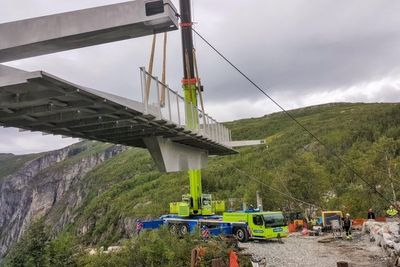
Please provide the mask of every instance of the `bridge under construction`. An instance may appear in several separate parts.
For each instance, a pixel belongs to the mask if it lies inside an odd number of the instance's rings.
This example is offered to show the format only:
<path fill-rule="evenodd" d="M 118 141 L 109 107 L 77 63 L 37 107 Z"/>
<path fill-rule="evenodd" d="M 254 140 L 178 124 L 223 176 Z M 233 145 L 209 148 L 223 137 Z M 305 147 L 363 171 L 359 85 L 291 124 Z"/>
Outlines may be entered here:
<path fill-rule="evenodd" d="M 148 69 L 140 67 L 140 86 L 135 87 L 142 92 L 142 98 L 139 102 L 75 84 L 42 71 L 29 72 L 0 64 L 0 125 L 4 127 L 14 127 L 30 131 L 40 131 L 44 133 L 121 144 L 129 146 L 147 148 L 160 171 L 171 172 L 188 171 L 190 186 L 190 194 L 182 195 L 182 202 L 175 203 L 173 212 L 185 216 L 211 215 L 216 211 L 214 204 L 224 208 L 224 203 L 211 201 L 211 195 L 202 193 L 202 179 L 201 170 L 207 167 L 208 155 L 228 155 L 237 153 L 232 147 L 260 144 L 264 141 L 253 140 L 242 142 L 232 142 L 231 131 L 205 112 L 202 94 L 203 88 L 199 75 L 193 38 L 190 0 L 180 0 L 180 15 L 169 0 L 137 0 L 123 3 L 80 10 L 0 24 L 0 63 L 84 47 L 149 35 L 154 35 Z M 165 75 L 167 32 L 181 28 L 183 69 L 182 96 L 166 84 Z M 161 82 L 152 74 L 156 37 L 156 33 L 164 33 L 163 73 Z"/>
<path fill-rule="evenodd" d="M 0 124 L 5 127 L 14 127 L 30 131 L 40 131 L 44 133 L 121 144 L 129 146 L 148 148 L 161 171 L 175 171 L 205 168 L 208 155 L 227 155 L 237 153 L 232 149 L 230 131 L 198 107 L 196 102 L 190 102 L 146 71 L 145 67 L 140 69 L 142 100 L 136 101 L 77 85 L 42 71 L 27 72 L 0 64 Z M 0 24 L 0 62 L 4 62 L 78 48 L 164 32 L 178 29 L 178 20 L 175 8 L 170 1 L 158 1 L 138 0 L 127 2 Z M 45 25 L 52 25 L 49 30 L 45 30 Z"/>

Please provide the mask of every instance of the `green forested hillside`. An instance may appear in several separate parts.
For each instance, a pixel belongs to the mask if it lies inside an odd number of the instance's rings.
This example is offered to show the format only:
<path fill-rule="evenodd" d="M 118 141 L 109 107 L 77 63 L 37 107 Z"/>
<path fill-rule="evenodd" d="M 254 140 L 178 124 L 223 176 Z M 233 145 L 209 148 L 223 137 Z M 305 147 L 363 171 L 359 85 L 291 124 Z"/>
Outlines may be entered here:
<path fill-rule="evenodd" d="M 238 155 L 222 157 L 213 157 L 209 159 L 209 166 L 203 173 L 203 191 L 214 194 L 212 198 L 226 200 L 235 197 L 237 206 L 242 201 L 255 204 L 255 191 L 260 190 L 264 203 L 264 209 L 298 210 L 308 207 L 269 188 L 276 188 L 286 194 L 316 205 L 324 209 L 339 209 L 350 213 L 354 216 L 365 216 L 368 208 L 374 208 L 378 214 L 387 208 L 388 204 L 376 195 L 372 189 L 359 179 L 282 112 L 260 117 L 225 123 L 233 132 L 233 140 L 254 139 L 266 139 L 267 145 L 241 148 Z M 104 163 L 86 176 L 79 186 L 81 190 L 85 190 L 88 194 L 82 205 L 76 209 L 77 217 L 65 231 L 78 235 L 79 229 L 86 225 L 87 231 L 79 236 L 80 242 L 87 245 L 92 244 L 108 246 L 117 242 L 128 235 L 125 228 L 121 226 L 126 218 L 136 219 L 157 216 L 168 212 L 170 202 L 180 200 L 181 195 L 188 192 L 188 179 L 185 173 L 162 174 L 158 171 L 146 150 L 132 148 Z M 316 106 L 289 111 L 296 118 L 340 156 L 388 199 L 394 200 L 400 189 L 400 104 L 356 104 L 340 103 Z M 58 215 L 54 212 L 47 216 L 50 221 Z M 259 182 L 249 178 L 238 170 L 256 178 Z"/>
<path fill-rule="evenodd" d="M 241 198 L 248 203 L 255 203 L 255 192 L 260 189 L 266 209 L 298 209 L 299 204 L 244 176 L 236 168 L 244 171 L 266 184 L 298 198 L 325 208 L 343 209 L 359 216 L 363 215 L 368 208 L 372 207 L 379 211 L 388 205 L 373 194 L 372 190 L 359 180 L 326 150 L 282 113 L 276 113 L 261 118 L 241 120 L 226 124 L 233 130 L 233 140 L 254 139 L 266 139 L 268 145 L 240 149 L 239 155 L 210 158 L 209 167 L 204 171 L 203 186 L 205 192 L 213 193 L 215 199 Z M 146 217 L 155 216 L 168 212 L 169 202 L 180 200 L 182 194 L 189 191 L 186 173 L 161 174 L 157 170 L 146 150 L 130 149 L 109 161 L 88 175 L 83 185 L 90 193 L 80 211 L 79 222 L 96 221 L 96 226 L 86 235 L 87 241 L 113 242 L 120 238 L 119 233 L 115 233 L 111 230 L 121 217 Z M 376 149 L 381 146 L 388 151 L 394 179 L 400 180 L 399 173 L 400 163 L 395 166 L 399 158 L 400 114 L 400 104 L 337 104 L 306 108 L 292 111 L 293 115 L 365 177 L 389 198 L 392 198 L 385 162 L 379 162 Z M 397 148 L 393 151 L 389 149 L 391 145 Z"/>
<path fill-rule="evenodd" d="M 28 161 L 40 156 L 40 154 L 17 155 L 12 154 L 0 154 L 0 180 L 1 180 L 6 176 L 15 172 L 20 168 Z"/>
<path fill-rule="evenodd" d="M 253 139 L 267 139 L 267 145 L 239 149 L 239 155 L 210 158 L 209 167 L 204 171 L 203 190 L 213 194 L 214 199 L 236 198 L 251 203 L 255 203 L 255 192 L 260 189 L 264 202 L 264 209 L 297 209 L 306 207 L 241 174 L 237 169 L 241 170 L 258 179 L 265 184 L 295 197 L 327 209 L 341 209 L 356 216 L 363 216 L 368 208 L 373 207 L 378 213 L 389 205 L 378 197 L 371 188 L 357 178 L 325 149 L 289 119 L 285 114 L 277 113 L 263 117 L 230 122 L 226 125 L 232 129 L 234 140 Z M 157 171 L 147 151 L 136 149 L 130 149 L 102 165 L 86 177 L 84 187 L 91 192 L 84 205 L 79 210 L 79 218 L 74 227 L 89 221 L 96 221 L 95 227 L 86 234 L 84 240 L 106 245 L 116 241 L 124 235 L 119 229 L 120 219 L 124 217 L 139 218 L 155 216 L 168 212 L 169 202 L 180 200 L 182 194 L 188 192 L 188 179 L 185 173 L 162 174 Z M 400 104 L 331 104 L 290 111 L 296 118 L 341 156 L 373 185 L 389 199 L 393 199 L 391 182 L 400 180 L 399 146 L 400 126 Z M 393 182 L 395 192 L 400 189 L 399 183 Z M 390 166 L 392 179 L 386 175 Z"/>

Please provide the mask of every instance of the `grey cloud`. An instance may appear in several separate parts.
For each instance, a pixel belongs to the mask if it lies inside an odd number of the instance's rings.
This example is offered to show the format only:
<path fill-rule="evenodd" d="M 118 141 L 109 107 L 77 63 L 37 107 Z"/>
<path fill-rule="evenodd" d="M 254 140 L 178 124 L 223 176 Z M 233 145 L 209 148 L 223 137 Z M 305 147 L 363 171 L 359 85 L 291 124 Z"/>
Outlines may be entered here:
<path fill-rule="evenodd" d="M 325 0 L 313 1 L 297 0 L 275 1 L 258 0 L 246 1 L 218 0 L 194 0 L 194 20 L 198 22 L 195 28 L 258 83 L 279 100 L 291 108 L 307 103 L 306 95 L 335 91 L 376 80 L 398 76 L 400 72 L 400 1 L 394 0 Z M 138 66 L 147 66 L 151 41 L 151 37 L 141 38 L 18 61 L 8 64 L 28 70 L 42 69 L 70 81 L 86 86 L 135 99 L 141 99 Z M 205 102 L 210 109 L 222 112 L 225 104 L 230 104 L 230 109 L 235 110 L 234 102 L 256 103 L 262 96 L 246 81 L 224 62 L 199 39 L 195 38 L 202 81 L 205 86 Z M 0 22 L 20 19 L 100 5 L 116 3 L 125 0 L 88 0 L 74 1 L 58 0 L 56 4 L 51 0 L 1 0 Z M 180 82 L 182 75 L 182 62 L 179 30 L 169 34 L 167 78 L 171 87 L 180 91 Z M 399 101 L 397 87 L 381 88 L 373 97 L 359 94 L 348 96 L 347 100 L 356 101 Z M 256 115 L 258 105 L 232 113 L 234 117 L 223 116 L 224 120 Z M 161 35 L 158 36 L 158 52 L 156 59 L 155 74 L 161 74 Z M 266 112 L 275 108 L 272 107 L 259 112 Z M 178 6 L 178 0 L 172 1 Z"/>
<path fill-rule="evenodd" d="M 195 27 L 256 81 L 272 93 L 288 91 L 298 94 L 329 90 L 381 78 L 397 68 L 400 60 L 400 35 L 396 34 L 400 26 L 400 1 L 326 1 L 311 2 L 298 0 L 294 1 L 220 1 L 204 0 L 194 2 L 195 11 L 194 19 L 200 23 Z M 42 68 L 76 82 L 102 90 L 134 98 L 140 97 L 137 66 L 147 65 L 151 37 L 137 39 L 61 53 L 22 61 L 19 66 L 27 68 Z M 255 99 L 260 96 L 255 90 L 203 43 L 196 38 L 202 77 L 207 90 L 205 94 L 209 102 L 228 101 L 238 99 Z M 179 88 L 182 74 L 179 32 L 172 32 L 169 38 L 169 52 L 168 79 L 174 88 Z M 112 2 L 103 0 L 74 2 L 64 1 L 55 5 L 45 6 L 51 0 L 39 0 L 40 5 L 25 6 L 31 15 L 75 9 Z M 158 53 L 156 73 L 160 73 L 161 57 Z M 8 4 L 12 2 L 15 10 L 23 2 L 7 0 Z"/>
<path fill-rule="evenodd" d="M 319 1 L 313 3 L 302 1 L 252 1 L 251 5 L 246 2 L 231 4 L 232 9 L 226 9 L 223 19 L 215 24 L 214 28 L 201 29 L 207 21 L 206 17 L 218 16 L 219 7 L 209 14 L 202 10 L 204 14 L 200 19 L 199 30 L 206 36 L 230 58 L 245 70 L 252 77 L 271 92 L 291 91 L 296 95 L 314 91 L 329 90 L 383 77 L 398 67 L 400 56 L 400 39 L 398 34 L 400 26 L 400 1 Z M 208 65 L 206 76 L 210 85 L 216 85 L 217 90 L 211 92 L 211 99 L 248 98 L 257 96 L 252 89 L 244 90 L 238 76 L 234 73 L 222 79 L 218 74 L 228 67 L 217 63 L 217 65 Z M 202 51 L 209 48 L 199 45 Z M 212 56 L 206 52 L 208 60 Z M 206 1 L 213 8 L 211 1 Z M 222 7 L 222 1 L 218 1 Z M 234 86 L 239 82 L 240 86 Z"/>
<path fill-rule="evenodd" d="M 392 85 L 386 85 L 388 86 L 384 86 L 378 93 L 378 94 L 372 97 L 372 100 L 379 102 L 400 102 L 400 86 L 396 87 Z M 368 100 L 371 101 L 371 99 Z"/>
<path fill-rule="evenodd" d="M 19 132 L 19 130 L 14 128 L 0 128 L 0 153 L 8 153 L 21 154 L 34 153 L 53 150 L 69 145 L 78 141 L 77 139 L 67 138 L 61 138 L 60 136 L 56 136 L 48 135 L 44 136 L 40 133 L 36 132 L 35 133 L 29 132 Z"/>

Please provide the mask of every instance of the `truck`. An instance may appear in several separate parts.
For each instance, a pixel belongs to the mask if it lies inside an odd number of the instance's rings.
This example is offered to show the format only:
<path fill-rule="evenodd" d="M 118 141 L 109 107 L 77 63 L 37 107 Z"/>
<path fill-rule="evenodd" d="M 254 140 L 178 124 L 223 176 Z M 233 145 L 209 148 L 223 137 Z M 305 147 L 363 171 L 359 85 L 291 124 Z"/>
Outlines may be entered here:
<path fill-rule="evenodd" d="M 263 211 L 251 210 L 246 211 L 224 212 L 222 216 L 218 215 L 197 216 L 193 216 L 185 218 L 174 214 L 163 215 L 159 219 L 142 221 L 143 229 L 156 229 L 163 226 L 169 228 L 171 232 L 182 235 L 198 231 L 203 235 L 206 231 L 206 235 L 215 236 L 221 235 L 228 236 L 235 236 L 239 242 L 246 242 L 250 240 L 261 239 L 266 239 L 287 237 L 289 233 L 287 225 L 282 212 Z"/>

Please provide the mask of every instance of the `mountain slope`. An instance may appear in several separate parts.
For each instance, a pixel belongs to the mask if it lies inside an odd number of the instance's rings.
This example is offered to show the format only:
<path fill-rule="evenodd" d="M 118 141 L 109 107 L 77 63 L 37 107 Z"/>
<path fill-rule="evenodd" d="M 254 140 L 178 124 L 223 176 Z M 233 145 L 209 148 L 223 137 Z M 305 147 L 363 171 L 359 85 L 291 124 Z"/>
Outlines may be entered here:
<path fill-rule="evenodd" d="M 16 171 L 4 177 L 0 182 L 0 256 L 7 252 L 10 245 L 21 236 L 25 229 L 29 226 L 31 221 L 41 217 L 46 216 L 52 213 L 59 203 L 65 203 L 63 210 L 58 214 L 57 218 L 53 223 L 53 227 L 60 230 L 74 218 L 70 211 L 80 204 L 81 199 L 85 196 L 82 192 L 72 189 L 74 185 L 79 183 L 81 178 L 94 168 L 105 160 L 121 152 L 124 148 L 120 146 L 111 146 L 106 144 L 86 142 L 75 145 L 59 150 L 46 153 L 22 156 L 18 156 L 8 155 L 0 158 L 0 166 L 11 166 L 7 170 L 21 166 Z"/>
<path fill-rule="evenodd" d="M 31 160 L 40 156 L 40 154 L 17 155 L 15 155 L 8 153 L 10 154 L 0 154 L 0 180 L 9 175 L 16 172 L 19 169 L 27 162 Z"/>
<path fill-rule="evenodd" d="M 282 113 L 275 113 L 260 118 L 248 119 L 225 123 L 232 129 L 234 140 L 251 139 L 267 139 L 267 145 L 240 149 L 240 154 L 231 156 L 210 158 L 209 166 L 203 173 L 203 192 L 213 193 L 214 199 L 231 199 L 234 206 L 238 208 L 241 202 L 255 203 L 255 192 L 259 190 L 263 196 L 265 209 L 276 209 L 293 210 L 311 207 L 280 194 L 274 188 L 284 193 L 326 209 L 341 209 L 356 216 L 364 216 L 365 211 L 372 206 L 379 213 L 389 204 L 374 194 L 372 188 L 358 179 L 323 147 Z M 97 161 L 80 174 L 68 176 L 70 164 L 58 163 L 52 173 L 59 178 L 52 181 L 59 185 L 77 176 L 76 182 L 70 183 L 66 194 L 61 194 L 54 203 L 46 202 L 51 207 L 42 212 L 47 222 L 58 231 L 64 230 L 77 235 L 83 244 L 109 245 L 132 235 L 135 218 L 156 216 L 168 212 L 169 202 L 180 200 L 181 195 L 189 191 L 187 175 L 183 173 L 164 174 L 157 171 L 147 151 L 139 149 L 122 149 L 107 161 Z M 340 155 L 363 176 L 370 185 L 378 189 L 386 198 L 393 199 L 393 190 L 396 196 L 400 186 L 391 180 L 399 178 L 400 130 L 400 104 L 354 104 L 340 103 L 311 107 L 290 111 L 294 116 L 316 135 L 336 153 Z M 49 180 L 49 175 L 35 175 L 39 184 Z M 0 192 L 4 193 L 4 182 L 9 181 L 13 174 L 0 181 Z M 13 226 L 15 221 L 8 221 L 0 225 L 0 230 Z M 100 147 L 96 153 L 101 155 L 106 148 Z M 83 163 L 76 160 L 74 167 L 79 168 Z M 393 176 L 389 178 L 387 174 L 389 168 Z M 0 219 L 5 214 L 0 207 Z M 87 149 L 89 155 L 96 148 Z M 44 194 L 38 191 L 37 196 Z M 13 212 L 7 211 L 8 216 Z"/>
<path fill-rule="evenodd" d="M 204 176 L 203 182 L 204 192 L 213 193 L 214 199 L 236 198 L 236 209 L 242 199 L 249 203 L 255 203 L 255 191 L 260 190 L 264 199 L 264 206 L 268 209 L 297 209 L 302 206 L 238 172 L 237 168 L 254 176 L 263 183 L 278 189 L 293 196 L 326 208 L 339 208 L 361 216 L 369 206 L 381 211 L 387 204 L 375 195 L 367 199 L 372 190 L 362 182 L 358 180 L 323 148 L 282 113 L 277 113 L 260 118 L 244 120 L 228 123 L 233 132 L 234 140 L 247 139 L 266 138 L 268 146 L 242 148 L 239 155 L 210 158 L 209 167 L 203 172 Z M 87 200 L 80 210 L 79 220 L 73 225 L 83 237 L 84 242 L 108 245 L 132 233 L 132 222 L 136 218 L 155 216 L 168 212 L 169 202 L 180 200 L 181 195 L 189 191 L 186 173 L 161 174 L 155 168 L 151 159 L 146 152 L 140 154 L 136 151 L 128 150 L 95 170 L 86 177 L 87 184 L 102 177 L 103 181 L 91 187 L 92 197 Z M 292 111 L 293 115 L 315 133 L 337 153 L 341 155 L 375 183 L 380 182 L 362 171 L 363 155 L 383 136 L 399 139 L 400 106 L 395 104 L 336 104 L 313 107 Z M 390 190 L 382 183 L 384 194 L 390 197 Z"/>

